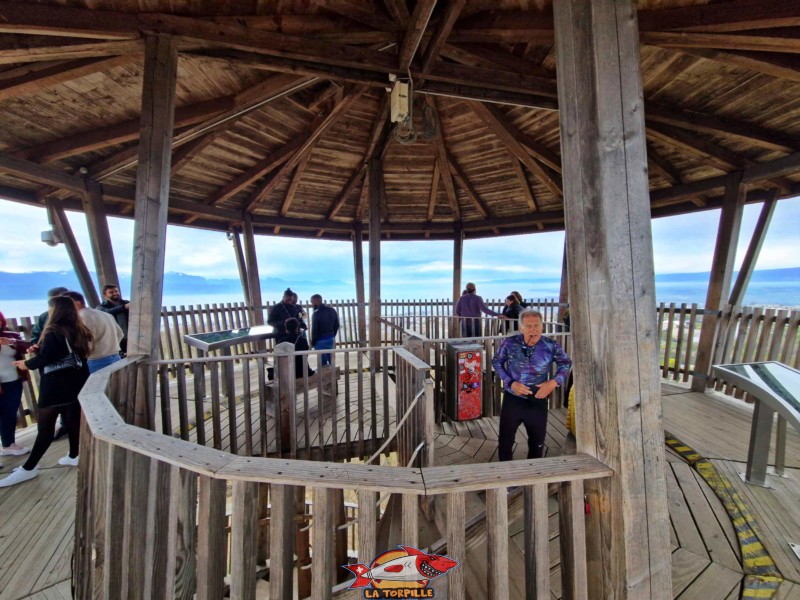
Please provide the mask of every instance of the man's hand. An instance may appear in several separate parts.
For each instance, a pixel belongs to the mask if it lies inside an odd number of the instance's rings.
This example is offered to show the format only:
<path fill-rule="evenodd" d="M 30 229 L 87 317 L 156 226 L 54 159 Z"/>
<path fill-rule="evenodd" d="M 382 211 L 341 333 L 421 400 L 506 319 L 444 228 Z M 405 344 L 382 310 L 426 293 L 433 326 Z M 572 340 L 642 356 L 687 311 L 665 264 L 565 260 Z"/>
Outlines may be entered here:
<path fill-rule="evenodd" d="M 1 337 L 0 338 L 0 345 L 13 345 L 15 342 L 15 340 L 11 338 Z"/>
<path fill-rule="evenodd" d="M 518 381 L 514 381 L 511 385 L 511 391 L 518 396 L 524 397 L 532 393 L 531 388 L 524 384 Z"/>
<path fill-rule="evenodd" d="M 14 361 L 13 364 L 16 368 L 23 370 L 28 370 L 27 366 L 25 365 L 25 361 L 21 360 L 17 361 Z"/>
<path fill-rule="evenodd" d="M 535 386 L 538 388 L 535 394 L 535 398 L 542 399 L 546 398 L 558 387 L 558 383 L 555 380 L 551 379 Z"/>

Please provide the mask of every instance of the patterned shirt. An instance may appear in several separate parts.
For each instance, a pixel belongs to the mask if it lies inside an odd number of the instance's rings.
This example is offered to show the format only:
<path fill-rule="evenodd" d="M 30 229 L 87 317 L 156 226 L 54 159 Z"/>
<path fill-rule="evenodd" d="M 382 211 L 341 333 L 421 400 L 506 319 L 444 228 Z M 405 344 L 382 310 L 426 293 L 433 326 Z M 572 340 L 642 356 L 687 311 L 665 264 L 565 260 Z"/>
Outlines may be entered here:
<path fill-rule="evenodd" d="M 549 379 L 552 362 L 557 365 L 557 371 L 554 379 L 560 386 L 564 384 L 569 374 L 573 362 L 560 345 L 553 339 L 543 336 L 539 340 L 534 346 L 525 345 L 522 333 L 508 337 L 504 340 L 493 359 L 493 368 L 503 381 L 507 391 L 511 392 L 511 385 L 515 380 L 527 386 L 532 387 Z"/>

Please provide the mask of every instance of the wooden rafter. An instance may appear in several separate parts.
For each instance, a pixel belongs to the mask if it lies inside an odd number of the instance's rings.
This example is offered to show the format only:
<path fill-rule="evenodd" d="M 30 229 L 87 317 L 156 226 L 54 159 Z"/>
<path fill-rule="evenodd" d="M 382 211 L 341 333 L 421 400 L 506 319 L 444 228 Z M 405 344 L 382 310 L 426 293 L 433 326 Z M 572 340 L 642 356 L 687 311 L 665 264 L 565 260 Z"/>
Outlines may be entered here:
<path fill-rule="evenodd" d="M 441 177 L 439 169 L 438 161 L 434 159 L 434 164 L 431 182 L 427 214 L 427 221 L 432 221 L 434 216 L 436 203 L 438 195 L 439 184 Z"/>
<path fill-rule="evenodd" d="M 790 53 L 795 54 L 800 53 L 800 40 L 796 37 L 780 37 L 718 33 L 670 32 L 642 32 L 640 36 L 641 43 L 656 46 L 668 48 L 693 48 L 744 51 Z"/>
<path fill-rule="evenodd" d="M 345 205 L 348 198 L 362 180 L 363 180 L 366 173 L 366 163 L 363 163 L 355 169 L 348 179 L 343 189 L 334 202 L 326 217 L 329 221 L 333 219 Z"/>
<path fill-rule="evenodd" d="M 37 145 L 18 152 L 19 156 L 41 162 L 49 162 L 139 139 L 139 117 L 128 121 L 71 135 L 67 137 Z M 176 128 L 184 127 L 203 122 L 216 115 L 235 108 L 235 97 L 231 95 L 189 105 L 175 109 L 174 123 Z"/>
<path fill-rule="evenodd" d="M 129 13 L 93 10 L 85 8 L 55 5 L 44 6 L 32 3 L 0 2 L 0 33 L 19 33 L 39 35 L 75 37 L 95 39 L 123 39 L 138 38 L 139 34 L 136 15 Z"/>
<path fill-rule="evenodd" d="M 233 108 L 174 136 L 172 146 L 180 146 L 221 127 L 225 128 L 231 126 L 235 120 L 285 95 L 294 93 L 314 84 L 317 80 L 312 77 L 298 77 L 290 75 L 274 75 L 236 95 Z M 138 156 L 137 147 L 127 148 L 88 167 L 90 176 L 96 179 L 102 179 L 136 164 Z"/>
<path fill-rule="evenodd" d="M 87 58 L 72 60 L 60 60 L 30 64 L 0 73 L 0 102 L 34 93 L 53 86 L 127 63 L 138 58 L 138 55 L 124 55 L 105 58 Z"/>
<path fill-rule="evenodd" d="M 685 182 L 681 172 L 665 159 L 658 151 L 652 142 L 647 142 L 647 148 L 648 164 L 651 169 L 672 185 L 677 185 Z M 703 206 L 707 203 L 704 195 L 698 194 L 698 196 L 692 200 L 697 206 Z"/>
<path fill-rule="evenodd" d="M 58 169 L 48 166 L 39 164 L 0 152 L 0 171 L 14 176 L 24 180 L 64 189 L 82 194 L 87 191 L 85 180 L 81 177 L 68 174 Z"/>
<path fill-rule="evenodd" d="M 369 194 L 369 178 L 364 176 L 363 181 L 359 196 L 359 199 L 354 219 L 354 223 L 362 223 L 367 205 Z"/>
<path fill-rule="evenodd" d="M 246 206 L 246 211 L 251 212 L 262 201 L 305 156 L 310 153 L 323 134 L 335 124 L 361 96 L 366 89 L 358 87 L 354 89 L 343 98 L 307 137 L 302 144 L 289 160 L 282 165 L 265 183 L 252 194 Z"/>
<path fill-rule="evenodd" d="M 462 64 L 478 67 L 493 69 L 501 68 L 508 71 L 546 78 L 554 79 L 554 74 L 543 67 L 538 63 L 505 51 L 489 44 L 446 44 L 441 51 L 441 55 Z"/>
<path fill-rule="evenodd" d="M 754 125 L 735 121 L 694 111 L 681 110 L 648 102 L 646 109 L 646 116 L 649 121 L 678 127 L 691 131 L 740 139 L 770 150 L 777 150 L 785 152 L 800 150 L 800 143 L 795 136 L 789 136 Z"/>
<path fill-rule="evenodd" d="M 560 176 L 551 174 L 540 160 L 547 155 L 540 154 L 534 157 L 528 147 L 523 145 L 505 120 L 500 118 L 499 114 L 483 104 L 478 102 L 471 101 L 467 104 L 480 119 L 493 133 L 499 137 L 509 151 L 521 162 L 549 189 L 560 199 L 562 192 Z M 548 162 L 555 163 L 555 156 L 548 156 Z"/>
<path fill-rule="evenodd" d="M 410 20 L 406 19 L 408 23 L 406 34 L 400 49 L 399 56 L 399 70 L 401 74 L 407 72 L 416 53 L 426 29 L 434 8 L 436 4 L 436 0 L 420 0 L 416 5 Z"/>
<path fill-rule="evenodd" d="M 433 138 L 432 143 L 434 151 L 435 159 L 446 194 L 450 205 L 454 220 L 457 221 L 462 221 L 461 213 L 450 167 L 447 156 L 447 151 L 444 142 L 444 134 L 439 116 L 439 112 L 436 101 L 431 97 L 426 97 L 426 101 L 433 111 L 436 118 L 436 122 L 440 123 L 439 134 Z"/>
<path fill-rule="evenodd" d="M 727 52 L 716 50 L 689 48 L 683 48 L 681 51 L 723 64 L 746 68 L 753 71 L 789 81 L 800 82 L 800 57 L 795 55 L 761 52 Z"/>
<path fill-rule="evenodd" d="M 354 2 L 347 0 L 313 0 L 313 2 L 325 9 L 367 26 L 381 30 L 391 31 L 398 28 L 400 24 L 392 22 L 380 7 L 371 0 L 363 0 L 359 2 Z"/>
<path fill-rule="evenodd" d="M 800 25 L 800 0 L 759 0 L 758 2 L 738 1 L 705 5 L 697 5 L 655 10 L 639 11 L 638 17 L 639 27 L 641 31 L 658 31 L 675 30 L 715 32 L 728 32 Z"/>
<path fill-rule="evenodd" d="M 423 75 L 428 72 L 438 59 L 442 47 L 446 43 L 457 20 L 464 6 L 466 0 L 449 0 L 446 5 L 431 39 L 429 41 L 422 59 L 420 71 Z"/>
<path fill-rule="evenodd" d="M 453 175 L 474 205 L 481 217 L 485 219 L 491 217 L 488 208 L 464 172 L 451 153 L 444 149 L 446 160 Z"/>
<path fill-rule="evenodd" d="M 301 182 L 303 174 L 311 158 L 311 154 L 309 151 L 298 163 L 296 167 L 282 205 L 279 212 L 280 216 L 286 216 L 294 200 L 298 188 Z"/>
<path fill-rule="evenodd" d="M 708 160 L 710 164 L 725 172 L 745 167 L 748 163 L 748 159 L 713 142 L 681 130 L 656 123 L 648 123 L 647 128 L 649 137 L 680 151 Z"/>
<path fill-rule="evenodd" d="M 128 40 L 124 41 L 90 41 L 49 46 L 42 46 L 0 49 L 0 65 L 29 63 L 44 61 L 68 60 L 138 54 L 143 52 L 144 47 L 142 42 L 138 40 Z"/>
<path fill-rule="evenodd" d="M 403 27 L 407 26 L 412 18 L 409 13 L 406 0 L 382 0 L 393 21 Z"/>
<path fill-rule="evenodd" d="M 538 211 L 534 195 L 523 169 L 520 163 L 509 149 L 508 154 L 511 164 L 521 188 L 523 195 L 528 206 L 533 211 Z"/>

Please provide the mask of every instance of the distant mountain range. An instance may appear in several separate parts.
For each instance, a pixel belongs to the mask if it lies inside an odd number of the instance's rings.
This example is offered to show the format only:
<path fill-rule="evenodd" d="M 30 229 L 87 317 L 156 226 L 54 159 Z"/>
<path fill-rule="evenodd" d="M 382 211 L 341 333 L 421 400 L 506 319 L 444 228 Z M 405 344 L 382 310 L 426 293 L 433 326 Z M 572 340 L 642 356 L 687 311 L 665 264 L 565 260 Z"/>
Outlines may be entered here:
<path fill-rule="evenodd" d="M 78 279 L 73 271 L 49 272 L 14 273 L 0 272 L 0 300 L 23 300 L 45 298 L 48 290 L 59 286 L 80 290 Z M 172 295 L 189 296 L 193 294 L 208 295 L 235 293 L 241 295 L 241 284 L 239 279 L 215 278 L 211 279 L 177 272 L 168 272 L 164 278 L 164 295 Z M 349 287 L 347 283 L 339 281 L 288 281 L 278 278 L 269 277 L 261 279 L 262 289 L 283 290 L 288 287 L 319 288 L 323 289 Z M 122 274 L 120 284 L 124 296 L 128 295 L 131 288 L 131 276 Z M 97 282 L 96 275 L 92 273 L 93 280 Z"/>

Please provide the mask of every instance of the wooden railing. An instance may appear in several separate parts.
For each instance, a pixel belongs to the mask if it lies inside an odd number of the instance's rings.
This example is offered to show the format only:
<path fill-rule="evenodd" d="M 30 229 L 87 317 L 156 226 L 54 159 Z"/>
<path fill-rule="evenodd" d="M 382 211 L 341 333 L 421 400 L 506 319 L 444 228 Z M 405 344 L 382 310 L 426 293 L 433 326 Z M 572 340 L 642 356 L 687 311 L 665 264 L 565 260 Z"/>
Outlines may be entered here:
<path fill-rule="evenodd" d="M 255 598 L 261 557 L 269 556 L 269 598 L 285 600 L 295 598 L 294 577 L 299 567 L 293 550 L 298 531 L 308 529 L 311 537 L 310 588 L 299 596 L 323 600 L 334 597 L 334 573 L 340 570 L 335 551 L 337 536 L 345 535 L 337 523 L 334 497 L 341 492 L 356 500 L 358 562 L 368 562 L 387 547 L 377 547 L 378 493 L 399 494 L 404 508 L 400 537 L 388 543 L 419 547 L 418 500 L 439 497 L 446 509 L 447 523 L 445 538 L 430 547 L 462 563 L 443 578 L 453 597 L 464 597 L 464 571 L 469 567 L 464 536 L 471 525 L 465 511 L 465 493 L 485 490 L 486 558 L 481 560 L 499 567 L 488 569 L 488 598 L 507 598 L 510 577 L 523 575 L 507 571 L 509 510 L 508 486 L 524 487 L 526 548 L 524 576 L 533 595 L 549 598 L 550 543 L 547 516 L 548 483 L 560 483 L 561 548 L 565 562 L 564 588 L 573 598 L 585 598 L 587 593 L 583 481 L 612 476 L 611 469 L 591 457 L 580 455 L 479 465 L 413 468 L 239 456 L 126 424 L 109 399 L 107 391 L 120 372 L 136 369 L 137 359 L 128 359 L 92 375 L 80 396 L 85 419 L 82 431 L 76 523 L 74 584 L 79 600 L 97 597 L 140 599 L 180 598 L 217 599 L 229 594 L 231 598 Z M 295 498 L 304 497 L 307 489 L 313 506 L 308 524 L 295 522 Z M 269 505 L 269 535 L 259 536 L 260 507 Z"/>

